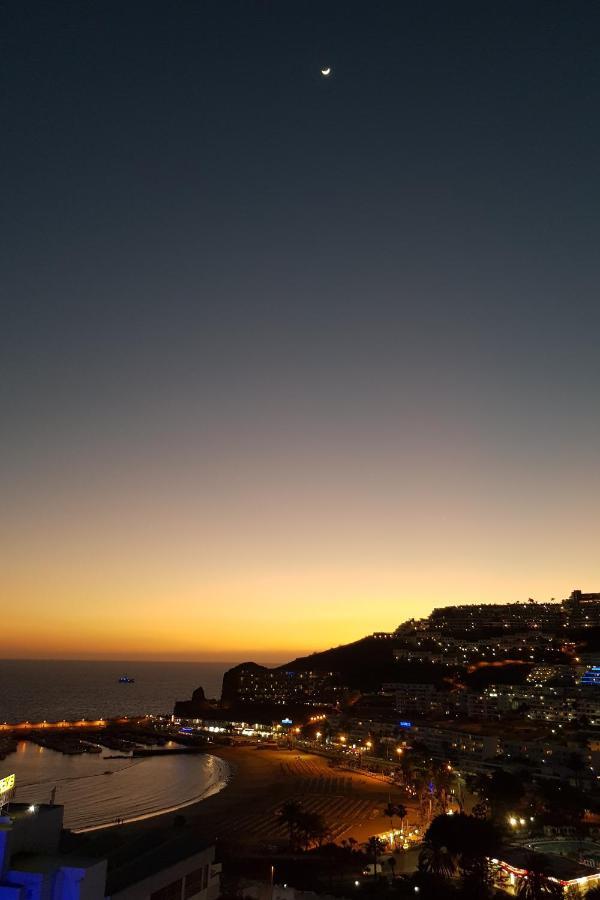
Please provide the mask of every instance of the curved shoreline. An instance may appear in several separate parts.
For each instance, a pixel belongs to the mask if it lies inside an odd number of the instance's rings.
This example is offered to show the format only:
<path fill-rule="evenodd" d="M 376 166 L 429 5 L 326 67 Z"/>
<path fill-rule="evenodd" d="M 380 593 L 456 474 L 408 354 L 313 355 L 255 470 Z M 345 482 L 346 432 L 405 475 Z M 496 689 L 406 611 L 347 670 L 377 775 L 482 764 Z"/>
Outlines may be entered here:
<path fill-rule="evenodd" d="M 232 766 L 232 776 L 226 788 L 188 807 L 186 813 L 187 833 L 194 832 L 200 840 L 219 842 L 237 847 L 260 847 L 272 843 L 272 838 L 266 835 L 275 821 L 276 811 L 286 800 L 291 799 L 307 805 L 318 804 L 327 823 L 336 826 L 336 840 L 350 836 L 360 841 L 367 840 L 371 835 L 389 830 L 389 820 L 382 812 L 395 788 L 388 783 L 370 778 L 359 772 L 332 769 L 326 760 L 309 752 L 214 745 L 210 753 Z M 137 840 L 145 829 L 171 828 L 173 823 L 169 813 L 146 820 L 124 824 L 119 832 L 124 840 Z M 345 785 L 334 787 L 327 783 L 332 779 L 343 779 Z M 410 818 L 416 817 L 417 812 L 411 805 Z M 345 806 L 340 813 L 340 803 Z"/>
<path fill-rule="evenodd" d="M 192 755 L 162 758 L 160 754 L 136 759 L 122 759 L 107 762 L 95 755 L 62 758 L 58 752 L 24 743 L 14 763 L 17 780 L 16 802 L 45 803 L 53 788 L 59 787 L 55 802 L 65 807 L 64 827 L 75 834 L 92 831 L 99 831 L 145 820 L 159 820 L 179 810 L 197 807 L 225 789 L 233 778 L 234 766 L 227 760 L 208 751 Z"/>
<path fill-rule="evenodd" d="M 76 828 L 68 829 L 75 834 L 83 834 L 118 827 L 159 817 L 201 803 L 210 797 L 214 796 L 227 788 L 235 771 L 234 766 L 215 754 L 207 752 L 204 756 L 218 760 L 221 768 L 220 777 L 206 788 L 201 794 L 172 806 L 162 807 L 153 811 L 129 817 L 122 817 L 119 823 L 114 821 Z"/>

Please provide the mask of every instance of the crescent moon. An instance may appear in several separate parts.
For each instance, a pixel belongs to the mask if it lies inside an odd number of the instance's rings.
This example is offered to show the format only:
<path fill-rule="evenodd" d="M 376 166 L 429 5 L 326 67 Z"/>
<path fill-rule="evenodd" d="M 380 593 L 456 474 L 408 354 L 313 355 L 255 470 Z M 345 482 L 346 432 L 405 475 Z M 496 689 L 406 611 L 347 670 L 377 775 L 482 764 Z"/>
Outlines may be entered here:
<path fill-rule="evenodd" d="M 326 77 L 330 75 L 331 73 L 331 67 L 321 68 L 321 74 Z"/>

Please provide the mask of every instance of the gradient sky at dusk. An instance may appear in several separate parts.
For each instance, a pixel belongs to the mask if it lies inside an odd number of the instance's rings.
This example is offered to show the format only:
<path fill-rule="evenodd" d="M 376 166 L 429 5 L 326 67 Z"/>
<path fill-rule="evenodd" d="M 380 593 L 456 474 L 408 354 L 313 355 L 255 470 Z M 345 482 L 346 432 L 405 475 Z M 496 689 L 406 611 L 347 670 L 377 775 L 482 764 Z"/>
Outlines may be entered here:
<path fill-rule="evenodd" d="M 600 7 L 594 2 L 400 2 L 396 0 L 233 0 L 20 2 L 4 2 L 0 14 L 1 193 L 0 566 L 4 656 L 121 656 L 272 659 L 353 639 L 448 603 L 560 598 L 574 587 L 600 591 L 598 508 L 600 499 L 600 221 Z M 319 76 L 323 64 L 334 67 L 330 80 Z"/>

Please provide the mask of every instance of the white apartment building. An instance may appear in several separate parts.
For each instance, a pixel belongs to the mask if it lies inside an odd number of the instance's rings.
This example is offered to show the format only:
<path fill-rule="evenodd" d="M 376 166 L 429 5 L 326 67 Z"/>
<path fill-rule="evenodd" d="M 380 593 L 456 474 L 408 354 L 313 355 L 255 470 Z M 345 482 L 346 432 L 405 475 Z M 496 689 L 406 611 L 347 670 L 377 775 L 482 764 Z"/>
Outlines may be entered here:
<path fill-rule="evenodd" d="M 11 803 L 0 817 L 0 900 L 103 900 L 107 866 L 106 860 L 91 859 L 60 853 L 59 846 L 63 820 L 63 807 L 46 805 L 34 806 L 23 804 Z"/>
<path fill-rule="evenodd" d="M 195 835 L 184 835 L 174 835 L 172 839 L 118 868 L 110 869 L 107 876 L 105 896 L 108 900 L 217 900 L 220 893 L 220 879 L 221 865 L 214 862 L 215 846 L 203 846 Z"/>
<path fill-rule="evenodd" d="M 105 860 L 61 853 L 59 848 L 63 821 L 63 807 L 56 805 L 30 806 L 11 802 L 0 816 L 0 900 L 217 900 L 220 894 L 220 864 L 215 864 L 215 848 L 211 845 L 203 845 L 195 835 L 177 832 L 156 845 L 150 843 L 146 852 L 138 853 L 116 867 Z"/>

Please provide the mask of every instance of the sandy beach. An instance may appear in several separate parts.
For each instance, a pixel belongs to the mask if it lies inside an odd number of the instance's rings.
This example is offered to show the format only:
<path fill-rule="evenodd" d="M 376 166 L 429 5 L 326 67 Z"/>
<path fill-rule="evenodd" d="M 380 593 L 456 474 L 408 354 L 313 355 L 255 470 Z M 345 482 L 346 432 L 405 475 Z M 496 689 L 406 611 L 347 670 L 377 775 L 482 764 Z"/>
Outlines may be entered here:
<path fill-rule="evenodd" d="M 300 801 L 305 809 L 320 813 L 330 829 L 332 838 L 337 841 L 350 837 L 363 842 L 371 835 L 389 829 L 391 823 L 381 813 L 390 798 L 398 802 L 399 796 L 389 784 L 368 775 L 331 767 L 326 758 L 295 750 L 279 750 L 250 747 L 227 747 L 213 746 L 209 752 L 229 763 L 232 771 L 230 782 L 222 791 L 198 803 L 183 808 L 180 812 L 202 839 L 260 850 L 285 840 L 286 831 L 277 822 L 277 812 L 287 799 Z M 155 826 L 174 814 L 170 813 L 123 827 L 124 831 Z M 410 810 L 407 823 L 416 825 L 416 813 Z"/>

